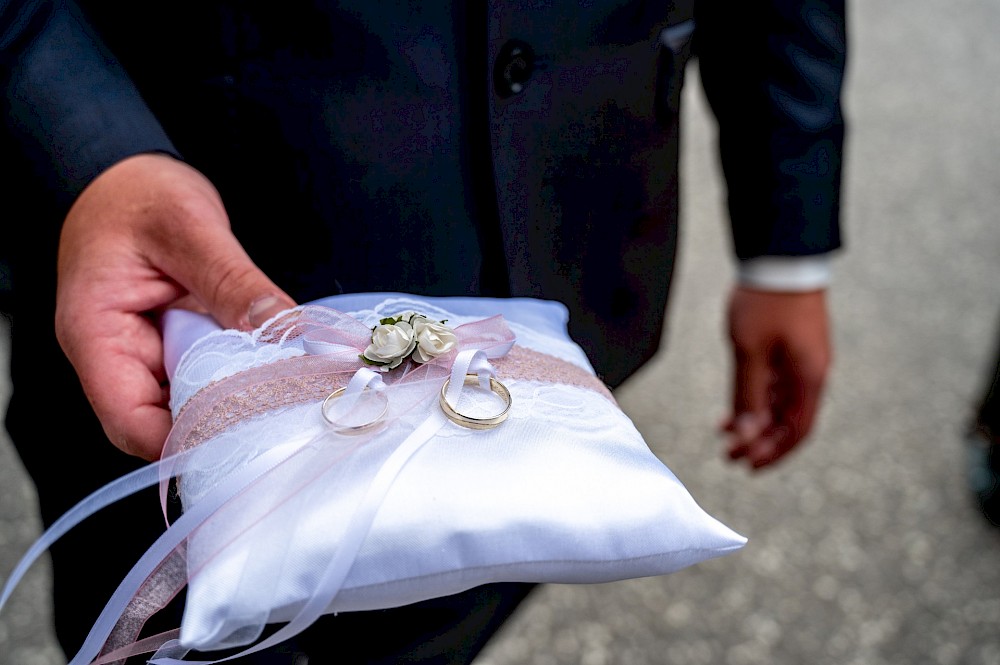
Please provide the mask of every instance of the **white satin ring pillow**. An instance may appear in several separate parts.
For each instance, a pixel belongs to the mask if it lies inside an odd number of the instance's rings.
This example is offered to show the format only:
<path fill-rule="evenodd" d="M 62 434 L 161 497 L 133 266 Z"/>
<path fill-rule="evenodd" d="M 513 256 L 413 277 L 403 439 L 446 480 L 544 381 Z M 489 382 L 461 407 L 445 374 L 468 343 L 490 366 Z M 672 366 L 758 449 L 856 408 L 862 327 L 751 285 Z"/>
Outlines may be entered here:
<path fill-rule="evenodd" d="M 165 320 L 165 340 L 175 418 L 206 395 L 206 389 L 258 372 L 298 366 L 312 368 L 283 373 L 280 386 L 253 384 L 204 409 L 213 418 L 195 428 L 197 445 L 178 481 L 185 512 L 205 500 L 233 474 L 254 473 L 245 490 L 221 506 L 187 541 L 188 590 L 180 640 L 187 647 L 204 650 L 249 643 L 269 623 L 307 621 L 317 614 L 393 607 L 451 594 L 490 582 L 595 583 L 666 574 L 741 549 L 747 540 L 704 511 L 646 442 L 598 379 L 582 350 L 567 336 L 567 309 L 557 302 L 529 299 L 436 298 L 380 293 L 331 297 L 296 309 L 321 318 L 325 309 L 348 315 L 370 329 L 382 317 L 413 310 L 456 327 L 501 315 L 516 339 L 513 348 L 492 360 L 497 378 L 510 390 L 512 405 L 508 419 L 495 429 L 473 430 L 442 419 L 435 392 L 422 383 L 390 385 L 386 392 L 393 416 L 382 429 L 362 439 L 334 435 L 320 413 L 322 398 L 334 386 L 318 384 L 317 360 L 308 358 L 308 335 L 279 337 L 222 331 L 203 315 L 172 311 Z M 310 397 L 293 394 L 299 383 L 314 391 Z M 347 348 L 333 333 L 324 344 Z M 279 462 L 263 464 L 268 454 Z"/>

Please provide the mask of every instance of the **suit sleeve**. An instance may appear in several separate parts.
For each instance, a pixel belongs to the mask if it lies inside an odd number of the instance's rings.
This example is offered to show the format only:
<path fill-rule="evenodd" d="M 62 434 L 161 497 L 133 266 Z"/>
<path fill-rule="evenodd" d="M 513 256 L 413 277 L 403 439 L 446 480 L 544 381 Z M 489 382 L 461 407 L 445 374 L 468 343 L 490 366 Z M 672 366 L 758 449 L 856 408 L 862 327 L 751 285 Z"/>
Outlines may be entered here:
<path fill-rule="evenodd" d="M 844 0 L 772 0 L 761 3 L 704 0 L 697 4 L 695 51 L 706 96 L 719 124 L 719 151 L 727 188 L 735 252 L 740 260 L 766 256 L 805 256 L 829 252 L 841 247 L 840 210 L 841 178 L 845 126 L 841 105 L 847 50 Z"/>
<path fill-rule="evenodd" d="M 89 182 L 109 166 L 126 157 L 143 152 L 165 152 L 176 155 L 176 150 L 124 71 L 85 20 L 78 6 L 64 0 L 0 0 L 0 83 L 3 87 L 7 136 L 64 213 Z"/>

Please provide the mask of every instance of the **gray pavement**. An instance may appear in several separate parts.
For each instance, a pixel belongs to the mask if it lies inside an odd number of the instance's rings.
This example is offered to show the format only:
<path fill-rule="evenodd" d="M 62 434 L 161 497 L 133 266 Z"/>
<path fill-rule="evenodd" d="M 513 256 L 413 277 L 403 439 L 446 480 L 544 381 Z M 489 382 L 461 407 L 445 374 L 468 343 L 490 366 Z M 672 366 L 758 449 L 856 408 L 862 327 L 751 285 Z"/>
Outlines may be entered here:
<path fill-rule="evenodd" d="M 643 665 L 824 665 L 998 665 L 1000 657 L 1000 530 L 987 527 L 965 492 L 961 432 L 988 368 L 1000 323 L 1000 120 L 1000 49 L 1000 5 L 990 0 L 954 0 L 950 2 L 868 0 L 850 4 L 851 57 L 846 106 L 851 125 L 847 156 L 845 212 L 847 250 L 837 260 L 832 300 L 837 358 L 819 425 L 810 443 L 773 470 L 753 475 L 724 461 L 714 425 L 725 409 L 729 367 L 721 317 L 732 272 L 710 122 L 694 68 L 685 91 L 682 249 L 665 351 L 621 390 L 619 399 L 653 448 L 708 511 L 750 539 L 744 551 L 663 577 L 591 586 L 548 586 L 541 589 L 479 658 L 477 665 Z M 39 565 L 0 618 L 0 664 L 64 665 L 51 641 L 46 600 L 47 570 Z M 0 442 L 0 580 L 39 532 L 31 489 L 6 439 Z"/>

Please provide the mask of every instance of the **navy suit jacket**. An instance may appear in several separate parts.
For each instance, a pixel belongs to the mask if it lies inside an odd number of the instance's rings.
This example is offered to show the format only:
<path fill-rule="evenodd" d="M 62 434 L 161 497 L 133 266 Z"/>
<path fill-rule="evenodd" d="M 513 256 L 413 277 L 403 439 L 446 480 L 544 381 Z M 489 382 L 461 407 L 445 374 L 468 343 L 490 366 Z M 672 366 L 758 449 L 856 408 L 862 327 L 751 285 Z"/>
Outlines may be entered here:
<path fill-rule="evenodd" d="M 678 101 L 685 65 L 694 48 L 701 60 L 704 85 L 720 121 L 723 163 L 729 186 L 737 256 L 818 254 L 839 247 L 838 202 L 843 125 L 839 97 L 846 51 L 842 0 L 748 3 L 617 0 L 586 2 L 316 1 L 281 4 L 257 1 L 148 3 L 51 1 L 0 2 L 0 44 L 8 130 L 18 153 L 63 211 L 100 170 L 137 151 L 165 151 L 187 160 L 219 186 L 238 237 L 264 270 L 300 302 L 342 291 L 391 290 L 421 293 L 530 296 L 563 301 L 571 310 L 571 331 L 609 385 L 617 385 L 653 354 L 659 342 L 676 242 Z"/>
<path fill-rule="evenodd" d="M 43 521 L 48 526 L 88 493 L 141 464 L 109 445 L 54 337 L 55 263 L 60 222 L 79 192 L 104 169 L 127 156 L 152 150 L 174 154 L 204 172 L 219 187 L 238 237 L 260 266 L 299 302 L 343 291 L 386 290 L 433 294 L 533 296 L 561 300 L 571 308 L 571 331 L 608 384 L 617 385 L 653 354 L 660 339 L 677 235 L 678 102 L 687 60 L 697 55 L 707 95 L 719 119 L 722 163 L 727 177 L 736 256 L 807 255 L 839 247 L 838 203 L 843 126 L 839 98 L 845 63 L 844 0 L 773 0 L 762 2 L 609 0 L 472 2 L 189 0 L 158 2 L 99 0 L 0 0 L 0 76 L 5 122 L 0 152 L 8 169 L 4 229 L 18 228 L 18 245 L 3 239 L 13 267 L 15 322 L 11 368 L 14 387 L 5 424 L 37 488 Z M 66 648 L 74 651 L 118 582 L 161 531 L 156 491 L 121 502 L 72 531 L 52 548 L 57 633 Z M 478 591 L 448 610 L 380 613 L 386 663 L 439 629 L 421 622 L 470 615 L 466 601 L 503 619 Z M 456 627 L 461 653 L 473 653 L 496 626 Z M 122 529 L 130 531 L 93 562 L 78 554 Z M 339 627 L 348 646 L 359 626 L 346 614 L 323 628 Z M 52 396 L 58 396 L 60 418 L 52 418 Z"/>

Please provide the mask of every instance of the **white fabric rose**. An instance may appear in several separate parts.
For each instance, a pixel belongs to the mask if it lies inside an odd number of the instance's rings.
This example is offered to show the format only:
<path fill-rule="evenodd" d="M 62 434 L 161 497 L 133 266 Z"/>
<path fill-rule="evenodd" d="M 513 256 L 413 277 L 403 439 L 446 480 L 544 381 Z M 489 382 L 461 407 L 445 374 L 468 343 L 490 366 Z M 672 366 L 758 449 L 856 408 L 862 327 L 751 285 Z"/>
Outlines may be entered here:
<path fill-rule="evenodd" d="M 429 362 L 435 358 L 448 353 L 458 345 L 458 339 L 452 329 L 440 322 L 431 320 L 419 314 L 412 319 L 413 327 L 417 344 L 412 356 L 416 362 L 423 363 Z"/>
<path fill-rule="evenodd" d="M 363 354 L 363 358 L 369 363 L 383 366 L 387 369 L 393 369 L 401 364 L 413 351 L 417 344 L 416 336 L 412 325 L 405 321 L 397 321 L 393 323 L 382 323 L 373 329 L 371 344 L 367 347 Z"/>

